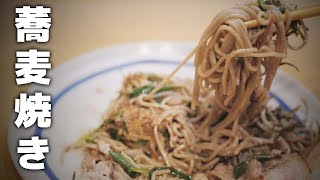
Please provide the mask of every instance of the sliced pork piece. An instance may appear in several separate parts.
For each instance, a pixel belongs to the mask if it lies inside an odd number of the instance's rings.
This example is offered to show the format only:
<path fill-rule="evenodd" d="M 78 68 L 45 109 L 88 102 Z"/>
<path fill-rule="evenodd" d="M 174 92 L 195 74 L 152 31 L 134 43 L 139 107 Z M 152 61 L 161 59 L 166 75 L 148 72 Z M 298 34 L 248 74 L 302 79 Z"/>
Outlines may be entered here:
<path fill-rule="evenodd" d="M 249 180 L 258 180 L 263 179 L 263 168 L 262 163 L 255 159 L 251 160 L 248 164 L 248 168 L 246 172 L 246 178 Z"/>
<path fill-rule="evenodd" d="M 217 164 L 214 170 L 218 172 L 223 175 L 223 178 L 227 180 L 231 180 L 234 179 L 233 174 L 233 167 L 229 165 L 225 165 L 221 163 Z"/>
<path fill-rule="evenodd" d="M 114 178 L 111 180 L 128 180 L 133 179 L 119 166 L 121 165 L 115 164 L 114 165 L 114 171 L 112 177 Z"/>
<path fill-rule="evenodd" d="M 306 163 L 300 156 L 295 154 L 285 156 L 281 162 L 281 163 L 270 169 L 265 171 L 263 174 L 264 176 L 264 180 L 307 180 L 311 178 L 311 176 L 310 171 Z"/>
<path fill-rule="evenodd" d="M 123 169 L 119 165 L 115 163 L 110 160 L 101 160 L 103 161 L 99 161 L 94 165 L 93 166 L 90 162 L 90 167 L 84 167 L 83 170 L 81 177 L 82 177 L 81 180 L 129 180 L 131 179 Z"/>
<path fill-rule="evenodd" d="M 104 154 L 107 155 L 108 155 L 108 153 L 110 149 L 110 145 L 106 143 L 105 142 L 100 140 L 97 144 L 98 144 L 99 151 Z"/>
<path fill-rule="evenodd" d="M 195 175 L 191 178 L 194 180 L 208 180 L 208 179 L 205 174 L 201 173 Z"/>
<path fill-rule="evenodd" d="M 111 180 L 115 170 L 114 169 L 113 165 L 111 161 L 100 161 L 91 169 L 84 173 L 83 178 L 81 179 L 86 180 L 109 180 L 109 179 Z"/>

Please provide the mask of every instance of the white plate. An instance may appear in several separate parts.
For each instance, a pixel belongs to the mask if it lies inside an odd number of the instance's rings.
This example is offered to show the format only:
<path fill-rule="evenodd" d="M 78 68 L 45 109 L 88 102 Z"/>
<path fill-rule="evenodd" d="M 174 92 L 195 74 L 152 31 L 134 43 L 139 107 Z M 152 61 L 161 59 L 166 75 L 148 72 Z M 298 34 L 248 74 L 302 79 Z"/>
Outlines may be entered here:
<path fill-rule="evenodd" d="M 78 169 L 81 161 L 81 153 L 77 152 L 73 152 L 66 154 L 63 158 L 63 151 L 66 146 L 76 141 L 80 136 L 101 124 L 102 116 L 112 99 L 116 98 L 124 77 L 130 73 L 137 72 L 169 73 L 186 55 L 194 46 L 193 44 L 165 42 L 147 42 L 145 43 L 140 43 L 121 45 L 100 49 L 73 59 L 52 70 L 50 74 L 51 80 L 50 86 L 32 86 L 28 92 L 33 94 L 36 91 L 52 95 L 52 124 L 50 128 L 46 129 L 38 129 L 35 125 L 30 128 L 26 129 L 22 127 L 16 128 L 14 124 L 16 113 L 9 124 L 9 134 L 8 136 L 10 152 L 14 163 L 20 174 L 25 179 L 72 179 L 73 172 Z M 316 97 L 299 83 L 283 73 L 279 71 L 272 88 L 272 95 L 276 96 L 276 102 L 285 108 L 289 109 L 301 104 L 301 99 L 306 100 L 309 106 L 310 118 L 315 119 L 319 116 L 320 108 L 320 104 Z M 45 165 L 46 167 L 44 171 L 31 171 L 21 168 L 19 164 L 19 157 L 16 150 L 19 139 L 28 139 L 35 134 L 49 139 L 50 153 L 46 154 Z M 192 61 L 178 73 L 178 76 L 192 78 L 194 73 L 192 63 Z"/>

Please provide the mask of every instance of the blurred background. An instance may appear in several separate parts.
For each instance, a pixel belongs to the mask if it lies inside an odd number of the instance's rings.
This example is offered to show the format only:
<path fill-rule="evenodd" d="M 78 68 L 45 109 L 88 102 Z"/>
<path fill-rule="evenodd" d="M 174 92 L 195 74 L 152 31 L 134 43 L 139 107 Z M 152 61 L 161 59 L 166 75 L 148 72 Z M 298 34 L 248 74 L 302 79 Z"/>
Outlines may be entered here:
<path fill-rule="evenodd" d="M 17 86 L 15 83 L 15 70 L 14 65 L 16 60 L 15 53 L 18 50 L 27 50 L 31 48 L 36 48 L 40 50 L 51 50 L 51 61 L 53 68 L 74 57 L 99 48 L 123 43 L 147 41 L 167 41 L 196 42 L 204 30 L 216 13 L 233 5 L 240 1 L 232 0 L 204 0 L 200 1 L 196 0 L 154 1 L 141 0 L 135 1 L 125 0 L 113 1 L 109 0 L 105 1 L 87 1 L 83 0 L 77 1 L 44 1 L 30 0 L 28 1 L 13 1 L 0 3 L 0 76 L 1 93 L 0 104 L 0 112 L 1 116 L 0 123 L 0 179 L 21 179 L 15 169 L 11 161 L 7 145 L 7 131 L 8 123 L 14 123 L 11 117 L 14 112 L 14 98 L 27 89 L 27 86 Z M 320 96 L 319 70 L 320 66 L 320 53 L 319 49 L 320 45 L 320 17 L 305 20 L 306 25 L 310 28 L 308 45 L 303 49 L 297 52 L 289 51 L 287 61 L 294 64 L 299 68 L 300 72 L 290 67 L 282 67 L 283 70 L 301 82 L 319 98 Z M 15 7 L 19 7 L 23 5 L 42 5 L 51 7 L 51 11 L 52 25 L 50 31 L 50 41 L 47 43 L 16 43 L 16 30 L 14 21 L 15 15 Z M 315 4 L 320 4 L 319 0 L 310 0 L 308 1 L 287 1 L 288 3 L 295 4 L 302 6 L 311 6 Z"/>

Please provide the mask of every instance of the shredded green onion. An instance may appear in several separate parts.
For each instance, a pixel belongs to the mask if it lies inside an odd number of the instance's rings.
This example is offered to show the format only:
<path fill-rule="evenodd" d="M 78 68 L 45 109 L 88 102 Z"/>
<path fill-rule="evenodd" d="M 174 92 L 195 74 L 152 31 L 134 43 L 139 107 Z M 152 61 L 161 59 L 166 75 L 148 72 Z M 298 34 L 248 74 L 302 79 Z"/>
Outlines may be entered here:
<path fill-rule="evenodd" d="M 129 162 L 119 153 L 113 151 L 109 151 L 109 154 L 112 159 L 119 164 L 120 164 L 125 171 L 126 172 L 127 172 L 129 176 L 133 178 L 139 176 L 141 174 L 146 174 L 146 176 L 149 172 L 149 170 L 142 168 L 137 168 L 133 167 L 133 165 Z"/>
<path fill-rule="evenodd" d="M 131 98 L 139 96 L 141 94 L 148 94 L 156 87 L 153 85 L 144 85 L 144 86 L 134 89 L 133 92 L 130 93 L 129 96 Z M 167 91 L 173 90 L 177 87 L 173 86 L 165 86 L 161 88 L 157 91 L 157 93 Z"/>

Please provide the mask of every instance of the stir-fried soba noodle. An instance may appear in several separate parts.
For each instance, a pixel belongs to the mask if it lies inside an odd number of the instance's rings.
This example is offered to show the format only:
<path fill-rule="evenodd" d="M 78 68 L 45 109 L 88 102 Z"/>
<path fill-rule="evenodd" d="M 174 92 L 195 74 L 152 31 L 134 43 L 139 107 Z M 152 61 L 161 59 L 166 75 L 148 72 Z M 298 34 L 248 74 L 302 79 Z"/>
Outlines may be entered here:
<path fill-rule="evenodd" d="M 203 34 L 199 43 L 188 58 L 195 54 L 195 71 L 194 84 L 190 80 L 170 78 L 176 71 L 166 77 L 152 74 L 131 74 L 125 80 L 119 96 L 111 105 L 100 127 L 81 138 L 75 146 L 83 148 L 86 153 L 81 174 L 77 176 L 87 179 L 203 179 L 257 179 L 266 176 L 267 170 L 279 164 L 286 158 L 306 157 L 318 141 L 319 132 L 317 128 L 310 127 L 295 118 L 294 111 L 286 112 L 282 108 L 266 107 L 269 99 L 268 93 L 278 68 L 282 63 L 282 59 L 286 57 L 287 46 L 293 49 L 300 49 L 307 41 L 307 29 L 302 21 L 291 21 L 289 9 L 285 7 L 277 1 L 257 1 L 244 4 L 218 13 Z M 292 34 L 300 35 L 303 44 L 296 48 L 288 44 L 287 37 Z M 248 29 L 244 22 L 254 19 L 258 20 L 264 26 Z M 287 14 L 288 18 L 284 20 L 282 14 Z"/>

